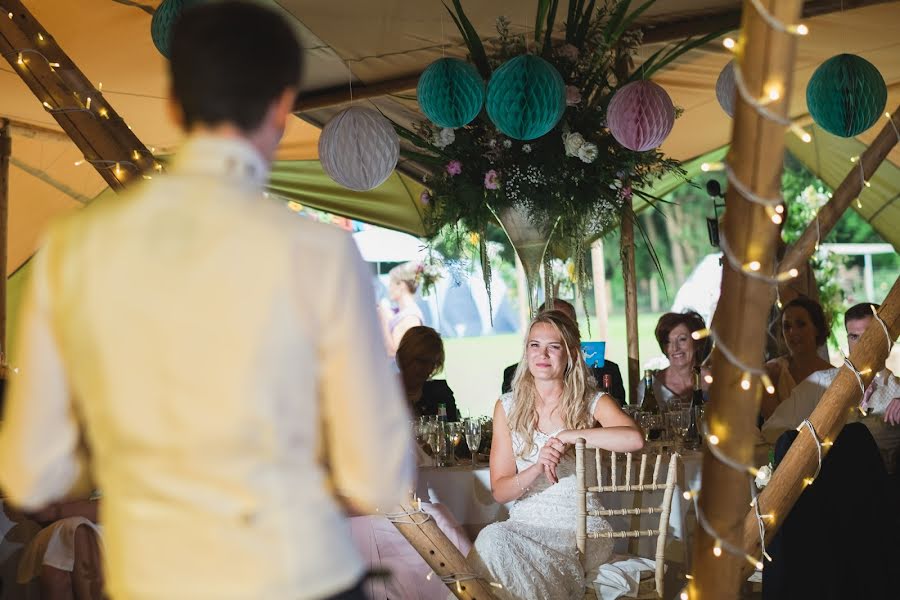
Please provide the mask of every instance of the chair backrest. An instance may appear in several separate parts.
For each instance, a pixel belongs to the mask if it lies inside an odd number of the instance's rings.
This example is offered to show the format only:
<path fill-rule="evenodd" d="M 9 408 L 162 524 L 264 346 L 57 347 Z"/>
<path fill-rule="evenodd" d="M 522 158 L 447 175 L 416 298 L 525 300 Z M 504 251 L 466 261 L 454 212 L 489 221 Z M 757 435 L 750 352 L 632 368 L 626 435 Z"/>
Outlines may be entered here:
<path fill-rule="evenodd" d="M 655 576 L 656 590 L 659 597 L 663 595 L 664 557 L 671 503 L 677 478 L 677 453 L 639 454 L 624 453 L 624 472 L 619 483 L 619 463 L 623 453 L 610 452 L 597 448 L 586 448 L 585 439 L 577 439 L 576 444 L 577 517 L 576 541 L 579 557 L 584 565 L 587 538 L 629 538 L 656 537 L 655 562 L 656 569 Z M 587 494 L 638 494 L 663 491 L 662 501 L 656 506 L 628 508 L 613 509 L 587 510 Z M 654 529 L 615 531 L 587 532 L 587 521 L 589 517 L 601 517 L 625 515 L 646 515 L 659 514 L 658 526 Z M 596 467 L 596 485 L 590 487 L 586 479 L 585 452 L 593 453 Z M 668 454 L 668 466 L 664 480 L 660 481 L 660 468 Z M 604 453 L 607 459 L 609 478 L 604 482 Z M 635 456 L 639 456 L 640 466 L 636 473 L 633 467 Z M 652 464 L 652 478 L 647 482 L 647 469 Z"/>

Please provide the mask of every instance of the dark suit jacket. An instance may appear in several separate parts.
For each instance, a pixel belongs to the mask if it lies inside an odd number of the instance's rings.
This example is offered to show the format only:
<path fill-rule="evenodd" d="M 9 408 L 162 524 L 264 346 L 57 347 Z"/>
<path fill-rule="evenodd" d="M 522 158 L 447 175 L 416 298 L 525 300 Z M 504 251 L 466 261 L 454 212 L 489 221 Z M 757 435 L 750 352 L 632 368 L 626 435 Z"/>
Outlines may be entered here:
<path fill-rule="evenodd" d="M 589 367 L 591 373 L 597 381 L 598 385 L 602 386 L 603 376 L 605 373 L 611 375 L 611 384 L 610 395 L 618 401 L 624 407 L 626 396 L 622 378 L 618 365 L 612 361 L 606 360 L 604 366 L 599 368 Z M 518 364 L 508 366 L 504 371 L 502 387 L 501 393 L 508 393 L 511 389 L 511 383 Z"/>
<path fill-rule="evenodd" d="M 415 416 L 438 415 L 438 405 L 442 403 L 446 405 L 447 413 L 447 420 L 451 422 L 455 422 L 459 420 L 458 411 L 455 403 L 455 399 L 452 391 L 445 380 L 429 380 L 423 385 L 422 396 L 414 405 Z"/>

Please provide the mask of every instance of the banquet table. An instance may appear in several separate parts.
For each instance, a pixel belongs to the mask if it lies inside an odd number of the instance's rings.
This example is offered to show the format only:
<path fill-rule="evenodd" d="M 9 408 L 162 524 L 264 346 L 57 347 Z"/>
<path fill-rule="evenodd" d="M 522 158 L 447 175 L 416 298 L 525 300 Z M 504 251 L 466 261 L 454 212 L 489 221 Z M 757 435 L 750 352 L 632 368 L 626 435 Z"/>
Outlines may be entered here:
<path fill-rule="evenodd" d="M 420 499 L 445 505 L 472 539 L 488 524 L 506 519 L 512 503 L 502 504 L 495 502 L 491 494 L 489 467 L 485 465 L 474 468 L 469 464 L 452 467 L 420 467 L 416 494 Z M 670 553 L 674 559 L 686 561 L 690 542 L 692 505 L 681 496 L 685 489 L 696 489 L 700 482 L 702 466 L 702 453 L 698 451 L 681 451 L 680 456 L 676 488 L 672 501 L 672 508 L 669 519 Z M 607 508 L 629 508 L 640 505 L 645 506 L 659 505 L 663 497 L 663 491 L 658 492 L 601 494 L 601 503 Z M 616 540 L 616 551 L 633 553 L 645 556 L 653 556 L 656 542 L 655 538 L 641 538 L 635 546 L 625 539 Z M 629 517 L 607 517 L 615 530 L 633 529 L 639 525 Z M 644 515 L 638 518 L 640 529 L 657 528 L 659 515 Z M 660 473 L 660 479 L 664 479 L 664 473 Z"/>

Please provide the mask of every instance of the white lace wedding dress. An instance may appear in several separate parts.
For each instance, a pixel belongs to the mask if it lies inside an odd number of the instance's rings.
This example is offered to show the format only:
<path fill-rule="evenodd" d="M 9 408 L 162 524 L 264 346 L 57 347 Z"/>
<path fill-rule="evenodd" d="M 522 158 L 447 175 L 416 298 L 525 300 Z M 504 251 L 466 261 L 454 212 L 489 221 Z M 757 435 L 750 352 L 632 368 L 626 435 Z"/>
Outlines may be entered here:
<path fill-rule="evenodd" d="M 512 504 L 509 520 L 490 525 L 480 532 L 468 557 L 469 566 L 486 581 L 500 583 L 504 588 L 491 590 L 497 598 L 503 600 L 571 600 L 584 598 L 585 574 L 578 559 L 575 539 L 576 517 L 576 482 L 574 453 L 569 452 L 561 461 L 557 470 L 559 482 L 552 485 L 542 476 L 535 481 L 527 492 Z M 594 581 L 599 567 L 612 556 L 613 543 L 612 539 L 587 539 L 586 566 L 588 581 Z M 524 459 L 517 457 L 525 442 L 515 433 L 511 435 L 519 472 L 536 462 L 539 450 L 555 432 L 551 435 L 536 431 L 534 435 L 535 449 Z M 599 518 L 588 518 L 588 531 L 611 530 L 609 523 Z M 511 392 L 500 397 L 503 408 L 509 415 L 513 400 Z M 602 508 L 594 494 L 588 496 L 588 511 Z M 592 414 L 599 398 L 599 393 L 589 407 Z"/>

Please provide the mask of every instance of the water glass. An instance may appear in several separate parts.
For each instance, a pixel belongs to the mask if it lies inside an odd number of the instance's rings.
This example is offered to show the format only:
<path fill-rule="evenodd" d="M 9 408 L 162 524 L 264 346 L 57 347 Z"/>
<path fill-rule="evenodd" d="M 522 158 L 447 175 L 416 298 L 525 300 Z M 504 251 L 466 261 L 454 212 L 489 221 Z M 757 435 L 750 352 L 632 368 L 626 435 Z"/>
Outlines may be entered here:
<path fill-rule="evenodd" d="M 463 422 L 463 426 L 467 445 L 471 453 L 473 467 L 477 467 L 477 453 L 480 446 L 482 431 L 482 425 L 481 421 L 474 419 L 468 419 Z"/>

